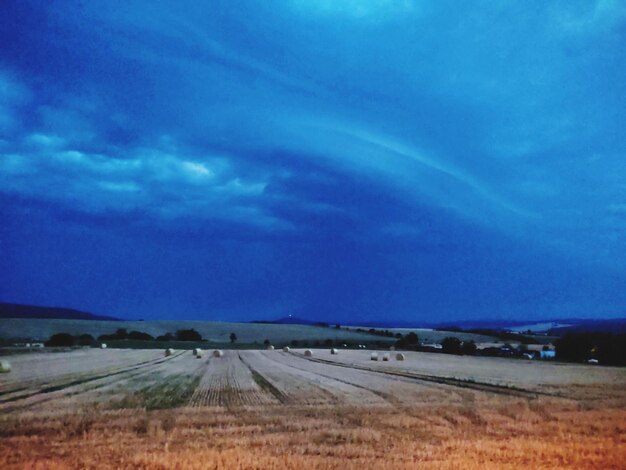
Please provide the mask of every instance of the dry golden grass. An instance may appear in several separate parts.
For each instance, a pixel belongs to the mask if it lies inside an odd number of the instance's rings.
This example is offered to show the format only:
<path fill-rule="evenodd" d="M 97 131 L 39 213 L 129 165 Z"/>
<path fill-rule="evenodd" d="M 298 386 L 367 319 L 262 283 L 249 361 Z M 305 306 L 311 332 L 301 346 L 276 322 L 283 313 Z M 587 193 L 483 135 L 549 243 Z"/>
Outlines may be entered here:
<path fill-rule="evenodd" d="M 41 355 L 40 374 L 27 380 L 21 376 L 3 377 L 0 386 L 0 469 L 72 469 L 76 468 L 185 469 L 447 469 L 626 468 L 626 369 L 536 363 L 535 369 L 520 361 L 484 361 L 479 358 L 460 360 L 443 355 L 407 356 L 407 362 L 373 363 L 382 370 L 376 372 L 345 363 L 337 364 L 303 357 L 276 351 L 225 352 L 224 357 L 198 360 L 185 351 L 168 358 L 136 356 L 117 351 L 120 360 L 102 364 L 101 350 L 63 356 Z M 395 367 L 422 375 L 417 380 L 388 373 Z M 458 382 L 438 383 L 434 372 L 459 378 Z M 369 351 L 354 357 L 370 367 Z M 502 377 L 503 386 L 493 386 L 492 377 Z M 341 361 L 353 360 L 342 350 Z M 89 372 L 83 362 L 98 366 Z"/>
<path fill-rule="evenodd" d="M 405 469 L 425 468 L 442 469 L 583 468 L 596 469 L 624 468 L 626 461 L 626 411 L 619 409 L 583 409 L 576 403 L 557 401 L 497 397 L 480 404 L 391 408 L 359 407 L 286 407 L 272 406 L 245 408 L 185 408 L 147 412 L 143 410 L 98 411 L 93 409 L 51 416 L 44 420 L 35 415 L 5 416 L 0 419 L 0 469 L 126 468 L 187 469 L 225 468 L 232 469 Z"/>

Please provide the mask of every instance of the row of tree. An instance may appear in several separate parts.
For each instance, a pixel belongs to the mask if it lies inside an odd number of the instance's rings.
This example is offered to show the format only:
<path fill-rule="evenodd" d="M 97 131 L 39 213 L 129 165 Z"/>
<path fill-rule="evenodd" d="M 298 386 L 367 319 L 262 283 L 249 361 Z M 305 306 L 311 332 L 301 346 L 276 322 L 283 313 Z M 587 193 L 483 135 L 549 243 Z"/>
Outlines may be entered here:
<path fill-rule="evenodd" d="M 385 329 L 386 330 L 381 330 L 373 328 L 366 329 L 362 328 L 356 328 L 355 331 L 361 333 L 368 333 L 374 335 L 392 338 L 396 338 L 400 339 L 403 335 L 400 333 L 395 333 L 389 330 Z M 336 328 L 340 328 L 340 325 L 337 325 Z"/>
<path fill-rule="evenodd" d="M 101 335 L 96 338 L 89 334 L 72 335 L 68 333 L 59 333 L 52 335 L 45 344 L 46 346 L 57 347 L 86 346 L 90 346 L 98 342 L 116 341 L 123 340 L 156 341 L 189 341 L 198 342 L 203 341 L 202 335 L 194 329 L 183 329 L 179 330 L 174 333 L 169 333 L 155 337 L 147 333 L 138 331 L 132 331 L 128 332 L 126 329 L 120 328 L 114 333 Z"/>
<path fill-rule="evenodd" d="M 626 366 L 626 334 L 596 333 L 570 333 L 557 340 L 555 344 L 557 359 L 566 361 L 579 362 L 583 362 L 591 360 L 596 360 L 601 364 Z"/>

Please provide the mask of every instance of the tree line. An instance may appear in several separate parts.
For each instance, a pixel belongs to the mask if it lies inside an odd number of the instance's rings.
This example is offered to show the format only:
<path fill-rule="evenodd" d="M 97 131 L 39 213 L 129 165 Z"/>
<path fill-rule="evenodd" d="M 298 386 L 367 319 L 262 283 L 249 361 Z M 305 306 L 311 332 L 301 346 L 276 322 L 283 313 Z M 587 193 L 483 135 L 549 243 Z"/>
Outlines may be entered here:
<path fill-rule="evenodd" d="M 622 366 L 626 365 L 626 334 L 595 333 L 570 333 L 557 340 L 555 344 L 557 359 L 566 361 L 577 362 L 582 362 L 594 360 L 601 364 Z"/>
<path fill-rule="evenodd" d="M 53 334 L 45 344 L 46 346 L 55 347 L 91 346 L 99 342 L 126 340 L 153 341 L 189 341 L 198 342 L 203 341 L 201 334 L 194 329 L 184 329 L 178 330 L 174 333 L 169 333 L 155 337 L 147 333 L 138 331 L 128 331 L 124 328 L 120 328 L 114 333 L 101 335 L 96 338 L 90 334 L 84 334 L 74 335 L 67 333 L 59 333 Z"/>

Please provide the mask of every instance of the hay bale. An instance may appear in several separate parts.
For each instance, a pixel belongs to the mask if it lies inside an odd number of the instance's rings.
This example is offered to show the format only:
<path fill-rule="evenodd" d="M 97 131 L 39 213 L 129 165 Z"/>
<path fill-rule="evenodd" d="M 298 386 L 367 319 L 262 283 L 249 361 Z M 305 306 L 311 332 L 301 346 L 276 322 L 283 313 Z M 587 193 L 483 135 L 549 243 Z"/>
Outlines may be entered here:
<path fill-rule="evenodd" d="M 330 351 L 331 355 L 337 355 L 339 351 L 337 350 L 339 349 L 333 348 Z"/>
<path fill-rule="evenodd" d="M 100 349 L 107 349 L 107 345 L 106 343 L 102 343 L 100 346 Z"/>
<path fill-rule="evenodd" d="M 167 348 L 165 351 L 165 355 L 166 357 L 171 356 L 174 354 L 174 349 L 170 348 Z"/>
<path fill-rule="evenodd" d="M 393 350 L 394 352 L 396 348 L 394 347 L 396 346 L 390 346 L 389 350 L 393 352 Z"/>
<path fill-rule="evenodd" d="M 0 373 L 7 373 L 11 372 L 12 368 L 10 363 L 8 361 L 4 360 L 3 360 L 1 361 L 0 362 Z"/>
<path fill-rule="evenodd" d="M 388 353 L 384 353 L 382 357 L 382 360 L 385 361 L 389 361 L 390 359 L 390 354 Z"/>
<path fill-rule="evenodd" d="M 273 350 L 275 349 L 273 345 L 268 345 L 266 349 L 269 350 Z"/>
<path fill-rule="evenodd" d="M 378 353 L 376 352 L 372 352 L 374 353 L 371 353 L 370 359 L 373 361 L 378 361 Z"/>
<path fill-rule="evenodd" d="M 213 357 L 214 357 L 218 358 L 223 357 L 224 353 L 222 350 L 217 350 L 213 351 Z"/>
<path fill-rule="evenodd" d="M 291 349 L 287 346 L 286 346 L 282 348 L 283 352 L 289 352 L 290 350 Z"/>
<path fill-rule="evenodd" d="M 193 351 L 193 355 L 198 358 L 201 358 L 203 354 L 203 353 L 202 349 L 198 348 L 194 348 Z"/>
<path fill-rule="evenodd" d="M 397 353 L 396 356 L 396 360 L 399 361 L 404 361 L 405 359 L 405 355 L 402 353 Z"/>
<path fill-rule="evenodd" d="M 311 357 L 313 356 L 313 352 L 311 350 L 307 349 L 306 351 L 305 349 L 304 355 L 307 357 Z"/>

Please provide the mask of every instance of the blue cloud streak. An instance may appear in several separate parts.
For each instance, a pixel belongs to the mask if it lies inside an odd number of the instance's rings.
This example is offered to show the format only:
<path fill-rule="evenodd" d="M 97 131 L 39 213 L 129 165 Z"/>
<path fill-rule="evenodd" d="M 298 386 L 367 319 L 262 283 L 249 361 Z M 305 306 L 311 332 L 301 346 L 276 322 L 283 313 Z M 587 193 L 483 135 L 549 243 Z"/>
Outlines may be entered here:
<path fill-rule="evenodd" d="M 5 257 L 0 298 L 31 301 L 164 316 L 175 310 L 191 315 L 251 317 L 294 310 L 331 319 L 360 315 L 416 318 L 620 314 L 625 298 L 618 285 L 626 270 L 622 247 L 625 225 L 624 154 L 626 63 L 623 50 L 626 10 L 619 1 L 531 3 L 518 4 L 483 2 L 461 8 L 457 2 L 313 2 L 293 0 L 264 5 L 245 1 L 214 1 L 210 8 L 190 2 L 157 5 L 146 2 L 73 3 L 7 2 L 0 9 L 0 190 L 5 227 L 0 234 Z M 127 250 L 137 251 L 136 263 L 146 280 L 138 286 L 124 267 Z M 104 245 L 121 266 L 105 268 L 89 246 Z M 97 301 L 93 286 L 109 283 L 119 277 L 117 294 Z M 54 245 L 50 258 L 35 255 L 49 240 L 74 240 Z M 92 284 L 76 283 L 76 270 L 93 271 Z M 59 263 L 68 266 L 56 283 L 49 278 Z M 165 280 L 161 261 L 181 275 Z M 156 239 L 146 246 L 146 232 Z"/>

